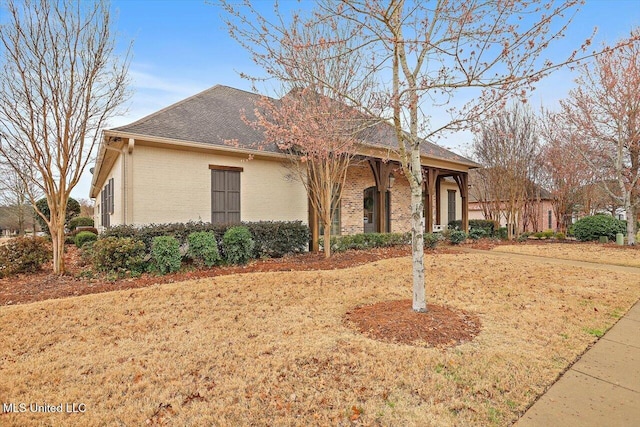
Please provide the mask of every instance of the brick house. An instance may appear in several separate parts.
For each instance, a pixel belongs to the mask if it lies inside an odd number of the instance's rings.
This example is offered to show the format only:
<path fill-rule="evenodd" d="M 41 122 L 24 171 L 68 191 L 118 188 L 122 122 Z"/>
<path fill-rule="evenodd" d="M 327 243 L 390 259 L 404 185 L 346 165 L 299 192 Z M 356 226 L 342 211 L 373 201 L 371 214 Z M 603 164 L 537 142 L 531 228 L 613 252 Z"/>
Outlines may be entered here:
<path fill-rule="evenodd" d="M 104 131 L 93 173 L 90 197 L 96 200 L 95 222 L 99 228 L 122 224 L 139 225 L 154 223 L 198 221 L 227 223 L 243 221 L 278 220 L 299 220 L 309 224 L 315 238 L 318 232 L 316 216 L 310 210 L 304 185 L 291 177 L 286 155 L 273 145 L 263 146 L 261 132 L 246 124 L 241 114 L 250 118 L 260 95 L 224 86 L 218 85 L 127 125 Z M 390 126 L 382 124 L 359 149 L 357 159 L 349 169 L 341 203 L 337 210 L 334 231 L 344 234 L 371 232 L 404 232 L 410 229 L 409 186 L 392 154 L 394 135 Z M 435 229 L 453 219 L 461 219 L 468 224 L 468 171 L 478 165 L 439 146 L 424 142 L 422 161 L 425 181 L 425 197 L 426 229 Z"/>

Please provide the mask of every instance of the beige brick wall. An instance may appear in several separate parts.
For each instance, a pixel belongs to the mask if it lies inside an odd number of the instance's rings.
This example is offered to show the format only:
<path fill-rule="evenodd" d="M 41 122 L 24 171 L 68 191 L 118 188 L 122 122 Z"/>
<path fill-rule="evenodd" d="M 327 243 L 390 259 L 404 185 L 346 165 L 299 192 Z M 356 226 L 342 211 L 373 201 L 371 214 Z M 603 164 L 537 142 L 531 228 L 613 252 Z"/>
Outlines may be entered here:
<path fill-rule="evenodd" d="M 303 184 L 288 177 L 289 172 L 279 160 L 247 159 L 243 157 L 222 155 L 204 151 L 199 152 L 155 147 L 137 141 L 132 155 L 133 167 L 131 176 L 133 193 L 131 198 L 133 202 L 132 210 L 129 214 L 132 223 L 138 225 L 151 223 L 186 222 L 192 220 L 211 221 L 211 175 L 209 165 L 242 167 L 241 180 L 241 220 L 246 221 L 271 220 L 300 220 L 307 223 L 308 218 L 306 193 Z M 123 198 L 116 196 L 116 203 Z"/>

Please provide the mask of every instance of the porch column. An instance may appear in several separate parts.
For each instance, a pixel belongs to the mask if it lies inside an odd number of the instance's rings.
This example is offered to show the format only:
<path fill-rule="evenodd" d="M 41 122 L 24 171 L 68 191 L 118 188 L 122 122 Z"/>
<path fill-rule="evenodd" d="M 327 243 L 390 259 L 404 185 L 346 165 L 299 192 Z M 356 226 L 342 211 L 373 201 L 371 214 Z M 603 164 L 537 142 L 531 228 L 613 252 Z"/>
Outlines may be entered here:
<path fill-rule="evenodd" d="M 425 216 L 425 232 L 433 233 L 433 199 L 436 192 L 436 182 L 438 181 L 439 169 L 428 167 L 423 169 L 425 173 L 425 191 L 426 195 Z M 439 201 L 435 203 L 439 205 Z"/>
<path fill-rule="evenodd" d="M 469 230 L 469 220 L 468 197 L 469 192 L 468 183 L 468 172 L 460 172 L 453 176 L 455 180 L 459 187 L 462 200 L 462 227 L 463 231 L 468 232 Z"/>
<path fill-rule="evenodd" d="M 439 175 L 436 179 L 435 187 L 435 191 L 436 219 L 436 224 L 438 225 L 442 225 L 441 214 L 441 182 L 443 177 Z"/>
<path fill-rule="evenodd" d="M 392 168 L 389 162 L 384 162 L 380 159 L 370 159 L 368 161 L 375 179 L 377 194 L 377 219 L 376 230 L 381 233 L 385 233 L 390 231 L 386 229 L 386 219 L 387 215 L 386 208 L 386 199 L 389 181 L 389 178 Z"/>

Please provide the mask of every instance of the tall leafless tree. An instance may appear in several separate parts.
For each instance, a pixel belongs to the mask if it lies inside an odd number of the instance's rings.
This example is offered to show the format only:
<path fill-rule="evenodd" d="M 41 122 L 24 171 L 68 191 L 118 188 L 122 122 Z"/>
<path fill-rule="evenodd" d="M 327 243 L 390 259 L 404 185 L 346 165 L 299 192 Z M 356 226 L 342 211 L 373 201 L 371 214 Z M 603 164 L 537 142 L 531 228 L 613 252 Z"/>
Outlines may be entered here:
<path fill-rule="evenodd" d="M 611 50 L 598 57 L 591 63 L 580 67 L 580 76 L 577 81 L 579 87 L 569 92 L 569 97 L 561 101 L 561 119 L 573 127 L 583 147 L 578 151 L 602 184 L 607 193 L 626 211 L 628 245 L 635 245 L 637 211 L 640 206 L 640 43 L 637 39 L 640 34 L 640 28 L 636 28 L 632 33 L 632 39 L 619 49 Z"/>
<path fill-rule="evenodd" d="M 535 198 L 535 186 L 533 180 L 538 164 L 539 142 L 535 116 L 525 105 L 518 102 L 498 114 L 491 120 L 481 125 L 473 143 L 473 151 L 476 158 L 490 173 L 488 183 L 493 200 L 498 201 L 500 210 L 508 225 L 508 238 L 514 238 L 513 233 L 520 229 L 520 222 L 527 200 Z"/>
<path fill-rule="evenodd" d="M 46 196 L 50 212 L 50 219 L 38 212 L 45 220 L 50 230 L 53 246 L 53 269 L 56 274 L 64 274 L 64 226 L 67 201 L 91 158 L 91 154 L 99 138 L 101 129 L 109 118 L 119 113 L 118 108 L 127 97 L 127 74 L 129 62 L 129 49 L 122 59 L 117 58 L 109 3 L 105 0 L 88 1 L 74 0 L 5 0 L 4 17 L 0 32 L 0 130 L 4 135 L 0 153 L 25 182 L 32 184 Z M 29 198 L 35 207 L 35 194 L 31 193 Z"/>

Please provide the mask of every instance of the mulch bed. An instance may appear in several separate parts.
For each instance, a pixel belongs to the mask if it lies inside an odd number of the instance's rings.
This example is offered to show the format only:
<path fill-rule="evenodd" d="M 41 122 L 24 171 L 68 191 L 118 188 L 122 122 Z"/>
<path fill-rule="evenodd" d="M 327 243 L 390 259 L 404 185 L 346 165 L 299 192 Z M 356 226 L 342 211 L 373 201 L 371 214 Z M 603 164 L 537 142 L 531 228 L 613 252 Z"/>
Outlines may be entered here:
<path fill-rule="evenodd" d="M 324 270 L 341 269 L 389 258 L 410 256 L 410 246 L 405 246 L 353 251 L 333 254 L 330 259 L 326 259 L 322 253 L 307 253 L 279 258 L 255 260 L 244 266 L 217 267 L 206 269 L 197 269 L 187 266 L 180 272 L 163 276 L 144 274 L 140 277 L 111 280 L 103 275 L 87 276 L 91 268 L 83 265 L 77 249 L 73 246 L 69 246 L 66 251 L 65 258 L 67 273 L 63 276 L 52 275 L 52 267 L 50 263 L 44 266 L 41 272 L 29 274 L 22 274 L 0 279 L 0 305 L 11 305 L 29 303 L 38 301 L 112 291 L 146 287 L 156 284 L 168 283 L 233 274 L 259 272 Z M 446 246 L 431 253 L 450 253 Z"/>
<path fill-rule="evenodd" d="M 345 319 L 347 323 L 353 326 L 359 331 L 370 338 L 385 342 L 413 345 L 427 344 L 428 346 L 441 347 L 455 346 L 472 340 L 480 332 L 481 324 L 478 317 L 460 310 L 456 310 L 441 306 L 427 304 L 427 311 L 423 313 L 412 311 L 412 300 L 399 300 L 397 301 L 387 301 L 359 307 L 347 313 Z"/>

